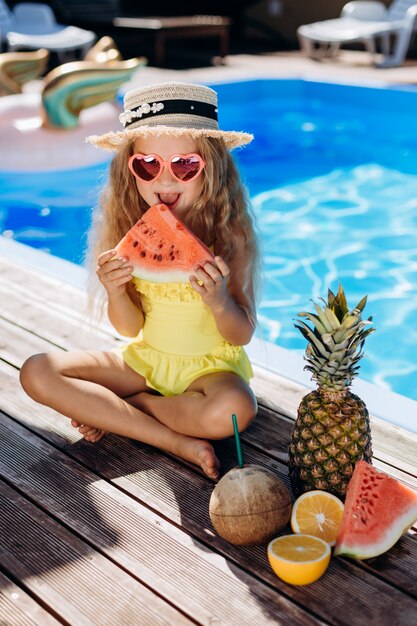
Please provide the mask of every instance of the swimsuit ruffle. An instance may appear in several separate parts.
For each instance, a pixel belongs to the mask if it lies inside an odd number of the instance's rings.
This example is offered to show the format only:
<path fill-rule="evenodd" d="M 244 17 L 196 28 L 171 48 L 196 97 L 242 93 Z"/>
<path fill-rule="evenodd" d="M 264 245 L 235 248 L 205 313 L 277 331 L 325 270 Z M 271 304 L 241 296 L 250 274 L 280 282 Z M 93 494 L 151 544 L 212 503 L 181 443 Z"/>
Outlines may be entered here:
<path fill-rule="evenodd" d="M 137 291 L 146 297 L 152 300 L 156 300 L 174 302 L 182 302 L 199 301 L 201 298 L 199 294 L 195 291 L 189 283 L 180 283 L 176 282 L 172 283 L 162 283 L 150 282 L 146 280 L 137 278 L 132 278 Z"/>
<path fill-rule="evenodd" d="M 248 358 L 242 347 L 233 345 L 225 341 L 208 354 L 195 356 L 166 354 L 148 346 L 142 341 L 138 341 L 119 348 L 125 362 L 134 370 L 145 378 L 147 386 L 158 391 L 165 396 L 177 395 L 184 392 L 194 380 L 209 373 L 218 372 L 231 372 L 236 374 L 247 381 L 254 375 Z"/>

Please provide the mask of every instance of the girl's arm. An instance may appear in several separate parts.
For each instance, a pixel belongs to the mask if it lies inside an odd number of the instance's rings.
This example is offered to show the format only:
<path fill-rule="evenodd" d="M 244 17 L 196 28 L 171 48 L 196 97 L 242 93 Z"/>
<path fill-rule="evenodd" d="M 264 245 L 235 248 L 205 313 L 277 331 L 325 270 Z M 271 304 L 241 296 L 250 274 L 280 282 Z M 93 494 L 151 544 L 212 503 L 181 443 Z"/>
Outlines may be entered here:
<path fill-rule="evenodd" d="M 109 294 L 107 311 L 109 320 L 118 333 L 123 336 L 130 337 L 136 337 L 143 326 L 144 319 L 142 311 L 139 308 L 131 299 L 126 289 L 125 291 L 118 296 Z"/>
<path fill-rule="evenodd" d="M 129 337 L 136 337 L 143 325 L 144 319 L 143 313 L 138 305 L 133 302 L 127 290 L 127 285 L 131 279 L 131 272 L 133 268 L 127 264 L 128 260 L 125 258 L 115 258 L 116 250 L 110 250 L 101 254 L 98 258 L 97 276 L 107 292 L 108 298 L 108 317 L 113 326 L 121 335 Z"/>
<path fill-rule="evenodd" d="M 235 345 L 245 345 L 249 342 L 254 332 L 256 324 L 256 311 L 254 293 L 250 269 L 247 262 L 247 258 L 242 247 L 229 266 L 219 256 L 215 257 L 215 264 L 205 263 L 203 268 L 199 267 L 195 269 L 195 275 L 190 277 L 190 282 L 194 289 L 201 295 L 202 299 L 211 309 L 218 329 L 224 339 Z M 198 284 L 197 279 L 204 284 Z"/>

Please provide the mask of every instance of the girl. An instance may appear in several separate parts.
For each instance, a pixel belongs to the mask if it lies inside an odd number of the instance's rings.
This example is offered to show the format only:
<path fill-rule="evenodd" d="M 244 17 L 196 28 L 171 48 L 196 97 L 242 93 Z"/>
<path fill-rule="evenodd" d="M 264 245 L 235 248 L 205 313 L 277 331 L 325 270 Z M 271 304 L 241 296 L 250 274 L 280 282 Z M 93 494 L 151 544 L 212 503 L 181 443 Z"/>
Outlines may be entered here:
<path fill-rule="evenodd" d="M 232 414 L 236 414 L 240 431 L 253 421 L 257 410 L 256 399 L 248 384 L 252 371 L 242 346 L 250 341 L 255 328 L 254 280 L 258 258 L 257 244 L 245 194 L 229 149 L 249 143 L 253 137 L 245 133 L 219 130 L 217 119 L 217 94 L 208 87 L 179 83 L 167 83 L 132 90 L 125 95 L 125 109 L 120 118 L 125 127 L 123 131 L 87 138 L 96 146 L 116 151 L 110 170 L 109 184 L 94 220 L 90 240 L 90 252 L 96 260 L 96 273 L 106 292 L 108 317 L 119 334 L 135 339 L 123 347 L 110 352 L 57 352 L 31 356 L 21 368 L 21 385 L 33 399 L 63 413 L 88 441 L 96 442 L 108 431 L 147 443 L 199 465 L 211 479 L 219 477 L 219 462 L 209 441 L 233 435 Z M 216 255 L 214 261 L 195 268 L 188 283 L 153 283 L 132 277 L 128 258 L 116 258 L 115 245 L 150 206 L 157 203 L 165 203 Z"/>

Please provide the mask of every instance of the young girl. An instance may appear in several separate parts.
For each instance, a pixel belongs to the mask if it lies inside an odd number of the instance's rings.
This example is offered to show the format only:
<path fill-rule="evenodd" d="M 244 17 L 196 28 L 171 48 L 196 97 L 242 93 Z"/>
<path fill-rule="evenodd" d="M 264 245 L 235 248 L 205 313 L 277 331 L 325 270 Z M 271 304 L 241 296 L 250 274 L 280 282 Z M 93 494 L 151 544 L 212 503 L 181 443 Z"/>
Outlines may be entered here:
<path fill-rule="evenodd" d="M 255 328 L 254 278 L 257 270 L 258 250 L 245 193 L 229 150 L 251 142 L 252 136 L 245 133 L 219 130 L 217 119 L 217 94 L 208 87 L 179 83 L 167 83 L 132 90 L 125 95 L 125 111 L 120 117 L 125 130 L 88 138 L 96 146 L 116 151 L 110 170 L 110 180 L 95 218 L 90 239 L 90 252 L 96 260 L 96 273 L 106 292 L 108 317 L 119 334 L 134 339 L 121 348 L 108 352 L 57 352 L 35 355 L 27 360 L 21 370 L 21 384 L 32 398 L 68 416 L 87 441 L 96 442 L 109 431 L 155 446 L 198 465 L 211 479 L 219 477 L 219 462 L 209 441 L 233 435 L 232 414 L 236 413 L 239 430 L 245 429 L 256 416 L 256 399 L 248 384 L 252 371 L 242 346 L 250 341 Z M 215 254 L 214 261 L 195 268 L 187 283 L 154 283 L 132 277 L 128 258 L 117 258 L 114 246 L 150 206 L 158 203 L 166 204 Z"/>

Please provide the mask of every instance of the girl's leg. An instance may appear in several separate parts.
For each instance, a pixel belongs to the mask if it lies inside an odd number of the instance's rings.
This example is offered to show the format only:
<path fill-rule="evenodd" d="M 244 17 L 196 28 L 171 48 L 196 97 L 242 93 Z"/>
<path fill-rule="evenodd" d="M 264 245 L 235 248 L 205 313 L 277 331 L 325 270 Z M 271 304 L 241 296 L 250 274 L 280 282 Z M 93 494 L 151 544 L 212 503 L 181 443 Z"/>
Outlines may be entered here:
<path fill-rule="evenodd" d="M 136 394 L 147 389 L 145 379 L 129 368 L 117 354 L 96 352 L 57 352 L 55 353 L 35 355 L 26 361 L 21 370 L 21 382 L 24 389 L 33 399 L 54 409 L 79 423 L 134 439 L 155 446 L 201 466 L 204 472 L 211 478 L 217 478 L 219 465 L 212 446 L 207 441 L 186 436 L 174 431 L 155 418 L 126 402 L 123 398 Z"/>
<path fill-rule="evenodd" d="M 152 395 L 146 392 L 142 392 L 126 399 L 131 404 L 151 415 L 176 432 L 190 436 L 199 436 L 210 439 L 222 439 L 233 434 L 232 413 L 236 414 L 239 430 L 245 430 L 257 414 L 257 402 L 254 394 L 248 385 L 238 375 L 228 372 L 219 372 L 206 375 L 197 379 L 190 385 L 185 393 L 175 396 L 166 397 Z"/>

